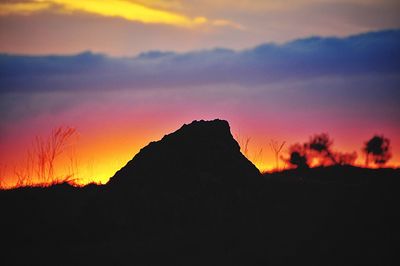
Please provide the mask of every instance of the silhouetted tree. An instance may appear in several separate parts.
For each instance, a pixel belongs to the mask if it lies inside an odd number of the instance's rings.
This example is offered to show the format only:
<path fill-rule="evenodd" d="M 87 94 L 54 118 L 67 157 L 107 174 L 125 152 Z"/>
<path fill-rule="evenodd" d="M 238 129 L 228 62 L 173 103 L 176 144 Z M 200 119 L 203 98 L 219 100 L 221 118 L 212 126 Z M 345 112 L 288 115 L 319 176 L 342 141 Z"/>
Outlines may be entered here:
<path fill-rule="evenodd" d="M 390 140 L 382 135 L 374 135 L 369 141 L 365 142 L 365 145 L 363 149 L 366 155 L 366 164 L 367 168 L 369 165 L 369 161 L 371 155 L 374 162 L 374 163 L 380 166 L 383 166 L 392 156 L 392 155 L 390 151 Z"/>
<path fill-rule="evenodd" d="M 351 153 L 347 153 L 337 152 L 332 150 L 333 141 L 326 132 L 320 134 L 316 134 L 310 137 L 308 142 L 302 144 L 296 144 L 292 145 L 289 149 L 289 158 L 284 160 L 293 166 L 302 167 L 309 167 L 311 163 L 312 166 L 341 165 L 353 165 L 358 157 L 356 152 Z"/>
<path fill-rule="evenodd" d="M 293 144 L 295 145 L 290 146 L 289 151 L 289 156 L 290 156 L 288 160 L 289 164 L 290 164 L 297 167 L 295 168 L 301 169 L 308 168 L 309 166 L 308 162 L 308 158 L 306 150 L 306 145 L 297 144 Z"/>
<path fill-rule="evenodd" d="M 331 147 L 333 143 L 333 139 L 330 139 L 329 135 L 325 133 L 320 133 L 322 134 L 317 134 L 311 137 L 308 143 L 306 144 L 308 149 L 312 152 L 317 153 L 318 157 L 322 159 L 322 163 L 323 165 L 327 163 L 333 164 L 337 164 L 337 162 L 333 152 L 331 151 Z"/>

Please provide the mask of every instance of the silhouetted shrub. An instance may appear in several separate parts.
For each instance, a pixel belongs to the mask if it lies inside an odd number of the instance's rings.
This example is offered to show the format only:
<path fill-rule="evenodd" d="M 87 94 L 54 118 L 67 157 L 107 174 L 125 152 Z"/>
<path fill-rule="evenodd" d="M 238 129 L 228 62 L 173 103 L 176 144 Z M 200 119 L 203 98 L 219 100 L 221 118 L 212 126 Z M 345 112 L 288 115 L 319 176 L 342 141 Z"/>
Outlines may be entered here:
<path fill-rule="evenodd" d="M 369 166 L 369 161 L 371 155 L 373 160 L 373 161 L 376 165 L 381 166 L 382 166 L 388 162 L 392 156 L 391 152 L 390 141 L 387 137 L 386 139 L 383 135 L 374 135 L 369 141 L 365 142 L 365 144 L 363 150 L 365 152 L 366 156 L 366 166 Z"/>
<path fill-rule="evenodd" d="M 308 158 L 307 153 L 307 149 L 306 145 L 296 144 L 290 146 L 289 151 L 289 156 L 288 163 L 293 166 L 294 166 L 299 169 L 306 168 L 310 167 L 309 166 Z"/>
<path fill-rule="evenodd" d="M 309 149 L 310 153 L 309 157 L 313 157 L 319 161 L 319 165 L 330 165 L 337 164 L 336 158 L 335 157 L 331 149 L 333 142 L 333 141 L 329 136 L 329 135 L 325 133 L 320 133 L 322 134 L 317 134 L 311 137 L 308 143 L 306 143 L 307 148 Z"/>

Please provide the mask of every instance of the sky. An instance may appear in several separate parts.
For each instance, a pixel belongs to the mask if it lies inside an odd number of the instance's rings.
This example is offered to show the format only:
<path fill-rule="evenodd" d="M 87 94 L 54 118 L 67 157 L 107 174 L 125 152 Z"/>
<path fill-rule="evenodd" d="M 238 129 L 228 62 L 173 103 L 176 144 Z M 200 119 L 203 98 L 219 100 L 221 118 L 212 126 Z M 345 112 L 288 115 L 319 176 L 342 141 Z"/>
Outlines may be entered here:
<path fill-rule="evenodd" d="M 362 32 L 391 28 L 398 28 L 400 24 L 399 12 L 400 2 L 396 0 L 240 0 L 233 1 L 229 0 L 100 0 L 73 1 L 68 0 L 0 0 L 0 51 L 9 53 L 30 54 L 73 54 L 88 50 L 118 56 L 132 56 L 148 50 L 163 50 L 185 52 L 195 50 L 210 49 L 218 47 L 237 49 L 250 48 L 265 42 L 284 42 L 310 36 L 345 36 Z"/>
<path fill-rule="evenodd" d="M 61 126 L 74 128 L 76 132 L 68 141 L 57 162 L 56 171 L 60 177 L 72 172 L 83 184 L 92 181 L 104 183 L 145 145 L 193 120 L 222 118 L 230 122 L 232 133 L 241 144 L 249 138 L 250 148 L 247 156 L 262 170 L 270 170 L 276 166 L 268 143 L 272 140 L 287 142 L 284 152 L 291 143 L 307 141 L 311 135 L 326 132 L 334 139 L 334 150 L 359 153 L 357 163 L 361 165 L 366 160 L 361 150 L 364 143 L 375 134 L 383 134 L 391 140 L 393 157 L 389 165 L 400 166 L 400 93 L 398 89 L 400 78 L 400 22 L 398 1 L 351 0 L 247 1 L 207 0 L 87 1 L 50 0 L 46 1 L 0 1 L 0 173 L 3 184 L 12 185 L 16 178 L 16 174 L 26 170 L 29 151 L 34 153 L 34 144 L 37 138 L 46 138 L 53 129 Z"/>

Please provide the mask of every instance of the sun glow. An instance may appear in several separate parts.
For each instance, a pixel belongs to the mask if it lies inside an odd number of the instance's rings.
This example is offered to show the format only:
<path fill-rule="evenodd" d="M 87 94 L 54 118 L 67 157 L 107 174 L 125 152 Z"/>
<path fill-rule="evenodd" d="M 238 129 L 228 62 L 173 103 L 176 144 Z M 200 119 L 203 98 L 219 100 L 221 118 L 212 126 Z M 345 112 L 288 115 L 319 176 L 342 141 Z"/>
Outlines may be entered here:
<path fill-rule="evenodd" d="M 60 5 L 64 11 L 68 11 L 72 12 L 77 11 L 82 11 L 109 17 L 119 17 L 128 20 L 136 21 L 144 23 L 158 23 L 189 27 L 199 23 L 197 18 L 193 19 L 186 16 L 179 14 L 147 7 L 133 2 L 122 0 L 105 1 L 97 0 L 76 1 L 62 0 L 51 0 L 50 2 Z"/>
<path fill-rule="evenodd" d="M 21 2 L 0 4 L 0 15 L 18 14 L 27 15 L 41 11 L 48 11 L 71 14 L 78 12 L 82 12 L 107 17 L 113 17 L 120 18 L 131 21 L 135 21 L 143 23 L 164 24 L 185 27 L 192 27 L 207 23 L 208 19 L 204 17 L 196 17 L 192 18 L 183 14 L 154 8 L 130 1 L 124 0 L 87 0 L 83 1 L 67 0 L 34 0 L 30 2 Z M 228 24 L 231 22 L 227 22 L 224 24 Z"/>
<path fill-rule="evenodd" d="M 64 14 L 73 15 L 77 13 L 83 13 L 106 17 L 117 18 L 147 24 L 161 24 L 186 28 L 193 28 L 201 26 L 220 27 L 228 27 L 243 31 L 245 27 L 236 22 L 224 19 L 210 19 L 204 16 L 192 16 L 177 12 L 148 5 L 139 1 L 119 0 L 87 0 L 83 1 L 69 0 L 31 0 L 31 1 L 0 3 L 0 16 L 15 15 L 29 15 L 41 12 L 46 12 L 58 14 Z"/>
<path fill-rule="evenodd" d="M 51 4 L 47 2 L 21 2 L 19 3 L 0 3 L 0 15 L 8 15 L 15 14 L 28 15 L 37 12 L 49 9 L 51 6 Z"/>

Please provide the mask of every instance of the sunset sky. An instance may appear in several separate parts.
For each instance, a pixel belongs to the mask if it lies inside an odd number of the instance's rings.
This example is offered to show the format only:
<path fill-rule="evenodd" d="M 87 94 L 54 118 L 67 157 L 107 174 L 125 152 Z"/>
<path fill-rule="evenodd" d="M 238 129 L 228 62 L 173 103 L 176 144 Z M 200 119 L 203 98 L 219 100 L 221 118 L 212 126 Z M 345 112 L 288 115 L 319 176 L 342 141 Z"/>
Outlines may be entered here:
<path fill-rule="evenodd" d="M 143 147 L 193 120 L 221 118 L 229 121 L 233 135 L 239 140 L 251 138 L 249 157 L 262 170 L 274 168 L 274 161 L 268 142 L 272 139 L 291 143 L 307 141 L 312 134 L 326 132 L 333 138 L 335 150 L 358 153 L 358 164 L 362 164 L 365 158 L 361 151 L 364 142 L 376 134 L 383 134 L 391 140 L 393 158 L 388 165 L 400 167 L 400 2 L 395 0 L 300 0 L 296 1 L 254 0 L 119 0 L 115 1 L 99 0 L 77 1 L 60 0 L 0 1 L 0 178 L 9 185 L 14 182 L 16 170 L 24 168 L 28 151 L 36 137 L 49 135 L 52 129 L 61 126 L 74 127 L 77 133 L 69 142 L 57 165 L 57 175 L 66 175 L 72 157 L 78 169 L 73 173 L 85 183 L 90 181 L 105 182 Z M 256 155 L 263 148 L 261 156 Z"/>

